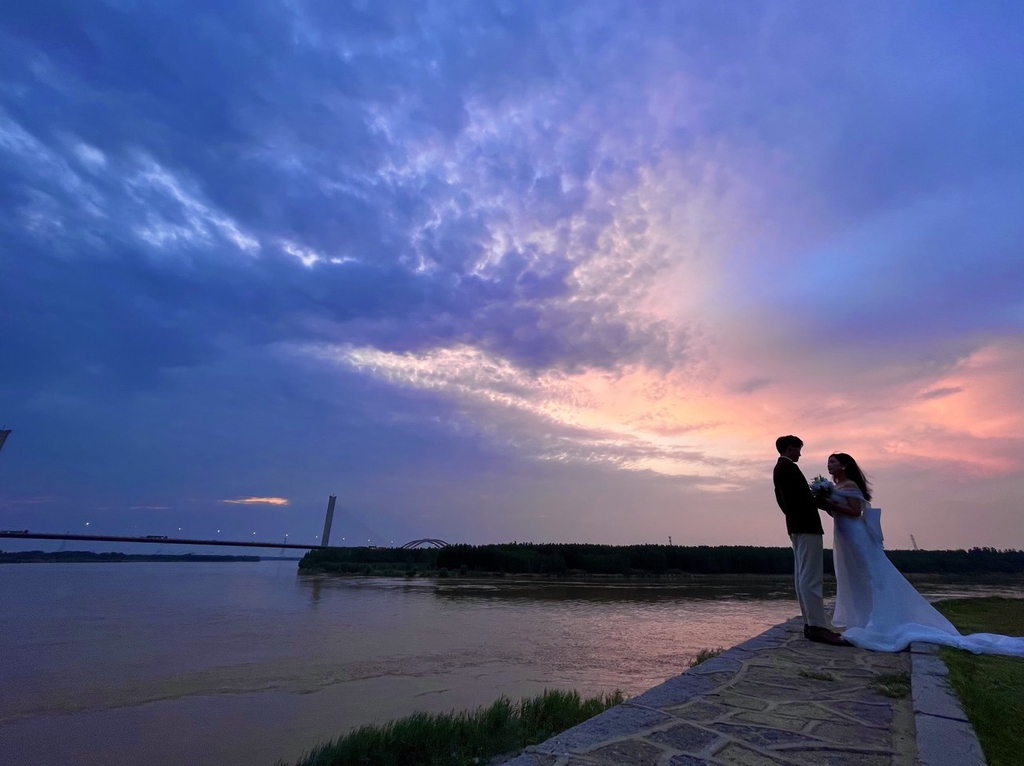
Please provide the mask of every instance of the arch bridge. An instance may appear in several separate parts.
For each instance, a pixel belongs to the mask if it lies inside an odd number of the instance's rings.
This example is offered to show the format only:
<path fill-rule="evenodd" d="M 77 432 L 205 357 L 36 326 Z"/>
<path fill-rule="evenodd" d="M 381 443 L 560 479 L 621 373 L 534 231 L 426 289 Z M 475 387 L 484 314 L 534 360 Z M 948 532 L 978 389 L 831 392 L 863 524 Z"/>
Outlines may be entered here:
<path fill-rule="evenodd" d="M 401 546 L 400 549 L 412 549 L 422 547 L 428 547 L 441 548 L 446 547 L 450 544 L 440 539 L 430 538 L 425 538 L 423 539 L 419 539 L 408 542 Z"/>

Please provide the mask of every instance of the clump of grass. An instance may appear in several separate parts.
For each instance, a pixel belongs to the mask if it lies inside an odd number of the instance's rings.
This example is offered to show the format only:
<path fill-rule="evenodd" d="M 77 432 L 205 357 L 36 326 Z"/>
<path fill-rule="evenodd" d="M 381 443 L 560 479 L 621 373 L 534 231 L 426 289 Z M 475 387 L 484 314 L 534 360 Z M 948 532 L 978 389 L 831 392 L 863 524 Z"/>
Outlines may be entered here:
<path fill-rule="evenodd" d="M 577 692 L 546 691 L 541 695 L 514 703 L 504 696 L 491 705 L 472 711 L 439 714 L 419 713 L 381 725 L 366 725 L 339 739 L 326 743 L 303 755 L 295 766 L 391 766 L 470 766 L 487 762 L 491 758 L 539 743 L 598 714 L 624 700 L 621 691 L 582 700 Z"/>
<path fill-rule="evenodd" d="M 935 606 L 941 612 L 964 634 L 983 632 L 1014 636 L 1024 636 L 1024 601 L 1014 598 L 986 597 L 979 598 L 947 600 L 938 602 Z"/>
<path fill-rule="evenodd" d="M 805 678 L 824 681 L 833 682 L 836 680 L 830 673 L 804 670 L 800 670 L 798 675 Z"/>
<path fill-rule="evenodd" d="M 725 651 L 724 647 L 718 647 L 716 648 L 706 648 L 699 650 L 696 656 L 690 661 L 689 666 L 691 668 L 696 666 L 721 654 Z"/>
<path fill-rule="evenodd" d="M 951 685 L 956 692 L 977 734 L 988 766 L 1008 766 L 1019 764 L 1024 748 L 1024 728 L 1019 724 L 1024 718 L 1024 658 L 972 654 L 943 646 L 939 653 L 949 669 Z M 1007 635 L 1024 635 L 1024 599 L 982 598 L 940 602 L 937 606 L 962 633 L 985 632 Z"/>
<path fill-rule="evenodd" d="M 874 691 L 880 695 L 896 699 L 905 697 L 911 692 L 911 676 L 907 673 L 897 673 L 878 676 L 871 680 L 871 685 Z"/>

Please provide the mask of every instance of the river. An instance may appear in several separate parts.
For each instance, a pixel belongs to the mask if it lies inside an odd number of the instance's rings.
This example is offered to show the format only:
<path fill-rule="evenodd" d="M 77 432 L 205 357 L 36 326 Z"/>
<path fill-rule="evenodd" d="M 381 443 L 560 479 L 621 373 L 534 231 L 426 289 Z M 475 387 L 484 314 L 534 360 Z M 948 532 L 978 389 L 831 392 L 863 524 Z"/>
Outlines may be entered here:
<path fill-rule="evenodd" d="M 699 649 L 734 645 L 799 612 L 788 579 L 730 577 L 673 584 L 576 584 L 457 578 L 430 580 L 299 575 L 292 560 L 253 563 L 0 564 L 0 764 L 149 764 L 153 766 L 255 766 L 294 761 L 304 750 L 364 723 L 387 720 L 414 712 L 473 708 L 505 695 L 514 699 L 550 688 L 575 689 L 586 695 L 619 690 L 631 696 L 682 672 Z M 930 594 L 991 593 L 1022 596 L 1021 587 L 969 589 L 935 585 Z"/>

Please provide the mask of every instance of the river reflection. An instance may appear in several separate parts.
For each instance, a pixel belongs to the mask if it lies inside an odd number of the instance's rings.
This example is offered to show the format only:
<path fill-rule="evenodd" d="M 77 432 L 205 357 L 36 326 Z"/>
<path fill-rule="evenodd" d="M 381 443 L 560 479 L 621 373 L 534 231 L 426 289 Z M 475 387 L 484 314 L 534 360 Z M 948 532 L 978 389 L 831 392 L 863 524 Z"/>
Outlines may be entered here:
<path fill-rule="evenodd" d="M 435 711 L 475 707 L 505 695 L 516 698 L 551 688 L 576 689 L 585 695 L 620 690 L 631 696 L 683 671 L 700 648 L 734 645 L 798 613 L 788 577 L 710 577 L 667 583 L 548 582 L 502 578 L 460 579 L 349 578 L 296 574 L 294 561 L 226 564 L 171 563 L 6 565 L 0 568 L 0 763 L 65 764 L 272 764 L 363 723 L 394 718 L 420 710 Z M 930 595 L 996 592 L 1021 596 L 1020 583 L 975 585 L 937 581 L 920 589 Z"/>

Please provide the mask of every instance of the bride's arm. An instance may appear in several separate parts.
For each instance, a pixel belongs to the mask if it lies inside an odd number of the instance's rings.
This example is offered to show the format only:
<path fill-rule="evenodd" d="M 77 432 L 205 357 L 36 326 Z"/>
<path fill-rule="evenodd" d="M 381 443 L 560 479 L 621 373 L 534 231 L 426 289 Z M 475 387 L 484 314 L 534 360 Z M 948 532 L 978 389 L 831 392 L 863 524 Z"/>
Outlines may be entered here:
<path fill-rule="evenodd" d="M 852 498 L 840 498 L 837 500 L 829 499 L 826 501 L 832 510 L 837 513 L 853 517 L 860 517 L 862 514 L 860 500 Z"/>

